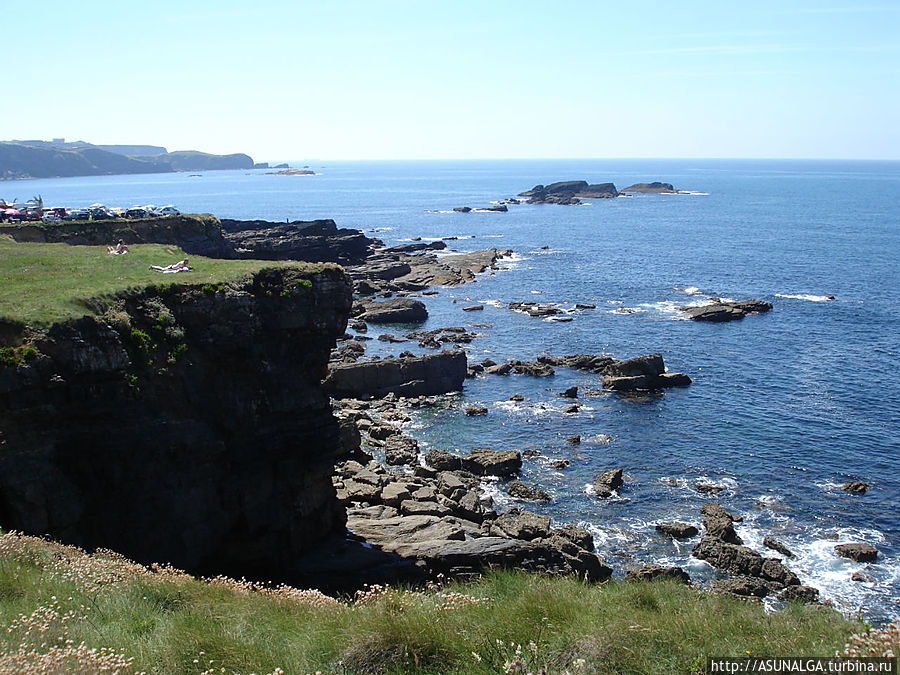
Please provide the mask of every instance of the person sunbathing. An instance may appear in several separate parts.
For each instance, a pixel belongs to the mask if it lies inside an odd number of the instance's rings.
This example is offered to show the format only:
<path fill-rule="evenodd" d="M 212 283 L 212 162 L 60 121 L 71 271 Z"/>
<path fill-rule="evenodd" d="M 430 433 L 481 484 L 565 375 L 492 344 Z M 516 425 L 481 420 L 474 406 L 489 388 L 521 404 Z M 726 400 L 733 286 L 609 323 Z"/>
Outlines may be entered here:
<path fill-rule="evenodd" d="M 167 266 L 162 266 L 152 265 L 148 268 L 152 270 L 164 273 L 174 273 L 186 271 L 190 271 L 191 269 L 188 265 L 188 259 L 184 259 L 182 260 Z"/>
<path fill-rule="evenodd" d="M 128 253 L 128 247 L 123 243 L 125 242 L 120 238 L 116 246 L 108 246 L 107 248 L 108 254 L 122 255 Z"/>

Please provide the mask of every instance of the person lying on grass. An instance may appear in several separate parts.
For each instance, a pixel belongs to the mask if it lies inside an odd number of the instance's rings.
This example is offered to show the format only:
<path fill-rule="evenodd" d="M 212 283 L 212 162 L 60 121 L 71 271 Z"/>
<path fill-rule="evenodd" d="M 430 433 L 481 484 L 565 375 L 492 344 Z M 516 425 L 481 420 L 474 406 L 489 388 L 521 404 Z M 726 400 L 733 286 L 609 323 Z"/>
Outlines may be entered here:
<path fill-rule="evenodd" d="M 149 269 L 163 273 L 174 273 L 192 270 L 188 265 L 188 259 L 184 259 L 182 260 L 164 267 L 162 266 L 153 265 L 149 266 Z"/>
<path fill-rule="evenodd" d="M 128 253 L 128 247 L 123 243 L 125 242 L 120 238 L 116 246 L 108 246 L 107 248 L 108 254 L 122 255 Z"/>

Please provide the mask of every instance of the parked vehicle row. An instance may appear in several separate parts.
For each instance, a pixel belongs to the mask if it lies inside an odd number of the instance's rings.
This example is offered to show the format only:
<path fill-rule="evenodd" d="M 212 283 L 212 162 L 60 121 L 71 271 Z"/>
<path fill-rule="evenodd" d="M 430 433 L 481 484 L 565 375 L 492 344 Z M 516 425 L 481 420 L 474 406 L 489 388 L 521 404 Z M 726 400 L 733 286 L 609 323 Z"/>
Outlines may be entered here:
<path fill-rule="evenodd" d="M 99 220 L 120 218 L 139 219 L 151 217 L 171 216 L 180 215 L 180 211 L 171 205 L 157 207 L 153 205 L 135 206 L 125 209 L 118 207 L 108 207 L 97 202 L 86 208 L 52 207 L 45 207 L 33 200 L 23 203 L 10 203 L 0 200 L 0 223 L 8 223 L 13 224 L 25 222 L 52 222 L 86 220 Z"/>

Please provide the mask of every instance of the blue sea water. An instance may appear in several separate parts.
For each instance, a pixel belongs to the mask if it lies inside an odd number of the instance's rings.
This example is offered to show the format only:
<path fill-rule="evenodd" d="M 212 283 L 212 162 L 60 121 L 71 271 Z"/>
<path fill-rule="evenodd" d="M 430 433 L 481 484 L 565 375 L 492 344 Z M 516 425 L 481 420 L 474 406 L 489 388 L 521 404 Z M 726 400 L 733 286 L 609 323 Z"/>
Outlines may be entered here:
<path fill-rule="evenodd" d="M 693 541 L 681 544 L 655 534 L 653 524 L 671 519 L 700 524 L 699 508 L 710 498 L 693 490 L 694 483 L 711 482 L 725 487 L 715 500 L 745 517 L 737 532 L 758 551 L 766 534 L 782 541 L 797 555 L 787 565 L 842 609 L 876 620 L 900 616 L 900 363 L 900 162 L 717 160 L 513 160 L 508 161 L 312 163 L 317 176 L 273 176 L 261 171 L 73 178 L 0 183 L 0 195 L 9 200 L 41 194 L 48 205 L 174 204 L 184 212 L 211 212 L 221 217 L 283 219 L 335 218 L 339 226 L 359 228 L 391 245 L 417 238 L 446 238 L 453 249 L 509 248 L 515 253 L 498 271 L 425 299 L 431 315 L 424 329 L 478 323 L 480 337 L 469 345 L 469 360 L 533 359 L 542 354 L 601 353 L 621 358 L 660 351 L 669 370 L 689 373 L 694 384 L 653 396 L 626 397 L 601 391 L 597 376 L 560 368 L 552 378 L 483 376 L 466 382 L 464 392 L 445 408 L 417 413 L 410 430 L 424 447 L 538 450 L 542 456 L 526 460 L 521 478 L 552 493 L 551 504 L 526 506 L 559 522 L 578 522 L 592 529 L 600 553 L 619 570 L 643 560 L 684 565 L 700 580 L 713 576 L 711 568 L 689 556 Z M 458 206 L 484 206 L 537 184 L 572 179 L 627 184 L 660 180 L 699 194 L 634 196 L 575 206 L 511 205 L 508 213 L 434 213 Z M 735 299 L 759 298 L 774 302 L 774 311 L 726 325 L 685 321 L 676 307 L 700 302 L 709 295 Z M 506 308 L 514 300 L 557 303 L 573 311 L 567 324 L 529 317 Z M 620 466 L 625 469 L 625 485 L 614 498 L 598 501 L 586 489 L 599 470 Z M 864 565 L 836 557 L 833 545 L 854 540 L 873 544 L 881 551 L 877 563 Z M 559 391 L 578 384 L 582 410 L 568 415 Z M 372 340 L 368 354 L 421 350 L 412 343 L 391 345 Z M 865 495 L 847 495 L 839 485 L 861 479 L 872 486 Z M 486 417 L 466 417 L 461 408 L 468 402 L 488 406 Z M 509 503 L 500 484 L 487 486 L 501 505 Z M 484 302 L 484 312 L 461 312 L 462 305 Z M 571 461 L 566 469 L 550 468 L 554 458 Z M 596 304 L 596 309 L 574 311 L 574 303 Z M 585 440 L 577 447 L 565 442 L 575 433 Z M 870 581 L 850 580 L 860 570 Z"/>

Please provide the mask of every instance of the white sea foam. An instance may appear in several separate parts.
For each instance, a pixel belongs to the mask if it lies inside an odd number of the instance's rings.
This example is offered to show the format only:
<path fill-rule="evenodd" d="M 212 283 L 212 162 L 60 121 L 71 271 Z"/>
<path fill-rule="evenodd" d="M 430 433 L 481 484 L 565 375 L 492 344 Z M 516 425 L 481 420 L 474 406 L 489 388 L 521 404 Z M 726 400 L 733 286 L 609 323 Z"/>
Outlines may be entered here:
<path fill-rule="evenodd" d="M 637 307 L 618 307 L 618 308 L 606 311 L 608 313 L 622 315 L 627 315 L 641 313 L 645 313 L 649 310 L 643 308 Z"/>
<path fill-rule="evenodd" d="M 581 438 L 582 443 L 603 444 L 603 445 L 608 444 L 613 440 L 611 436 L 604 434 L 597 434 Z"/>
<path fill-rule="evenodd" d="M 676 286 L 673 290 L 684 293 L 688 295 L 701 295 L 702 293 L 698 287 L 694 286 L 690 286 L 682 287 Z"/>
<path fill-rule="evenodd" d="M 814 302 L 826 302 L 835 300 L 834 295 L 824 295 L 802 294 L 787 294 L 775 293 L 776 297 Z"/>
<path fill-rule="evenodd" d="M 493 299 L 486 299 L 484 300 L 477 300 L 478 303 L 481 304 L 493 307 L 501 308 L 507 306 L 503 302 Z"/>

